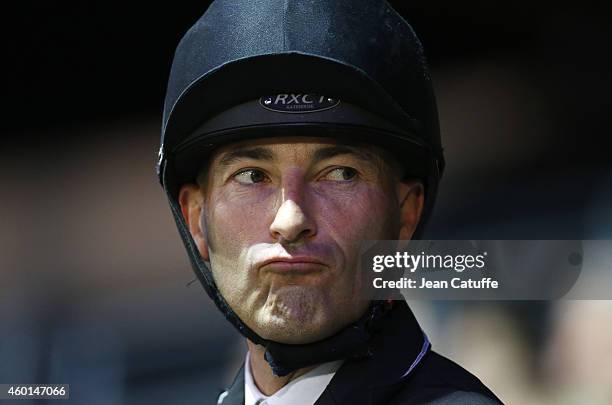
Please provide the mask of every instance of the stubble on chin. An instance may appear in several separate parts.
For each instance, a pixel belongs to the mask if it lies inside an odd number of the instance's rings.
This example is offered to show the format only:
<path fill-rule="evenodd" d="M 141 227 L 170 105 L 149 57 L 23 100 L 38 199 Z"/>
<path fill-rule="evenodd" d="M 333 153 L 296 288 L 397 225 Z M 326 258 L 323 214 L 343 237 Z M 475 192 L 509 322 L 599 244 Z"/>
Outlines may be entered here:
<path fill-rule="evenodd" d="M 321 291 L 314 288 L 296 285 L 287 285 L 274 290 L 268 297 L 265 304 L 258 310 L 255 321 L 262 333 L 258 333 L 270 340 L 291 344 L 302 344 L 307 343 L 325 338 L 329 328 L 326 316 L 327 309 L 326 301 Z"/>

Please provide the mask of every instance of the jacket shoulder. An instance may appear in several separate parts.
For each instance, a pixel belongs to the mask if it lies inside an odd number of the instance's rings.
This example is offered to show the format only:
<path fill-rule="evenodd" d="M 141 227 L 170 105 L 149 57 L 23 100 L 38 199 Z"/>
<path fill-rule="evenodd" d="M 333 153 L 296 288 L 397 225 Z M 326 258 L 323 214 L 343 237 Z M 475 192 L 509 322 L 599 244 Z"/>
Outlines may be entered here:
<path fill-rule="evenodd" d="M 479 393 L 466 391 L 457 391 L 452 393 L 436 399 L 429 402 L 429 405 L 496 405 L 500 404 L 500 402 L 484 395 Z"/>
<path fill-rule="evenodd" d="M 454 362 L 431 350 L 421 362 L 406 379 L 399 383 L 399 387 L 390 404 L 402 404 L 407 403 L 445 405 L 449 404 L 472 404 L 479 405 L 500 404 L 501 402 L 478 378 Z"/>

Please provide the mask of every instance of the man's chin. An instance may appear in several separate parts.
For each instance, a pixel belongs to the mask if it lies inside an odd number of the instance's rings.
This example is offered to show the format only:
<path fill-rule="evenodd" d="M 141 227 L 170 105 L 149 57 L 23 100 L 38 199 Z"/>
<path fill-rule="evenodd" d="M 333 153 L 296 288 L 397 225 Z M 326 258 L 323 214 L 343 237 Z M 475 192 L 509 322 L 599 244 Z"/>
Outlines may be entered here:
<path fill-rule="evenodd" d="M 286 320 L 275 319 L 258 325 L 255 330 L 260 336 L 267 340 L 279 343 L 288 344 L 307 344 L 322 340 L 332 335 L 335 331 L 326 329 L 323 325 L 313 324 L 306 325 Z"/>
<path fill-rule="evenodd" d="M 255 331 L 265 339 L 281 343 L 292 344 L 304 344 L 322 340 L 336 332 L 334 325 L 338 324 L 337 320 L 330 316 L 332 309 L 318 291 L 312 289 L 295 286 L 287 286 L 277 291 L 255 315 Z"/>

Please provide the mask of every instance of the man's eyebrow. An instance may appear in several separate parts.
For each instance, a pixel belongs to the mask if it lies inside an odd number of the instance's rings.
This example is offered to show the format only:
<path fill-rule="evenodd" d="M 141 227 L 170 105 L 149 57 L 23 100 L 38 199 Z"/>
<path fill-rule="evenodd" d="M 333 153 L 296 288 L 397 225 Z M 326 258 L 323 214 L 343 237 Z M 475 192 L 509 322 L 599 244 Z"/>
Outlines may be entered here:
<path fill-rule="evenodd" d="M 370 163 L 374 162 L 374 155 L 360 148 L 344 145 L 335 145 L 321 148 L 315 151 L 313 155 L 313 162 L 316 163 L 331 158 L 341 155 L 353 155 L 362 160 Z"/>
<path fill-rule="evenodd" d="M 273 152 L 266 148 L 260 147 L 243 147 L 231 151 L 227 153 L 223 156 L 219 162 L 219 165 L 224 166 L 228 166 L 237 161 L 241 159 L 249 159 L 258 160 L 271 161 L 275 160 L 276 156 Z"/>

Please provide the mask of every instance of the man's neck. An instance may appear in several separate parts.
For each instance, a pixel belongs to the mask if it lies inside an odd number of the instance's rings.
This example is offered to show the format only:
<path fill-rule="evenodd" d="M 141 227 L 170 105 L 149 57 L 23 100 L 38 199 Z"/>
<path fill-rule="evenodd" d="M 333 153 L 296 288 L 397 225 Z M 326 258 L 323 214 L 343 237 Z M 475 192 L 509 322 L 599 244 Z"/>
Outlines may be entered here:
<path fill-rule="evenodd" d="M 250 368 L 253 379 L 258 388 L 264 395 L 268 396 L 272 395 L 293 380 L 308 372 L 316 367 L 316 365 L 296 370 L 282 377 L 276 376 L 267 362 L 264 357 L 265 349 L 264 347 L 253 343 L 247 339 L 247 344 L 250 354 Z"/>

